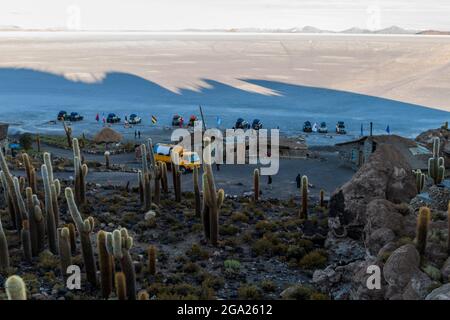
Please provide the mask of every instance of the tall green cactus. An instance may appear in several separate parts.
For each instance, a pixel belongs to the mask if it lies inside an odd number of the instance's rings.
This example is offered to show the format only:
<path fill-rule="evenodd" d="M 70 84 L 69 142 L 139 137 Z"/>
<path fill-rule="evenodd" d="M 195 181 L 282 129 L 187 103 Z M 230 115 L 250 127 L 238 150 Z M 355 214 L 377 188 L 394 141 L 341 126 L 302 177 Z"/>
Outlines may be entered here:
<path fill-rule="evenodd" d="M 68 228 L 66 227 L 62 227 L 64 228 L 58 229 L 58 235 L 59 253 L 61 269 L 61 274 L 62 274 L 65 279 L 67 275 L 67 269 L 71 264 L 72 266 L 72 259 L 70 243 L 70 232 Z"/>
<path fill-rule="evenodd" d="M 307 176 L 304 175 L 301 180 L 301 194 L 302 202 L 300 214 L 300 218 L 303 219 L 308 219 L 308 180 Z"/>
<path fill-rule="evenodd" d="M 111 237 L 107 237 L 107 249 L 112 250 L 111 254 L 120 262 L 122 272 L 124 273 L 126 280 L 126 289 L 128 300 L 136 300 L 136 275 L 134 265 L 129 251 L 133 244 L 133 238 L 128 235 L 127 229 L 123 228 L 119 230 L 114 230 Z"/>
<path fill-rule="evenodd" d="M 204 213 L 203 219 L 205 225 L 205 219 L 208 220 L 209 218 L 209 238 L 212 244 L 212 245 L 216 246 L 218 243 L 219 225 L 219 210 L 223 203 L 224 199 L 224 193 L 223 189 L 216 191 L 216 189 L 212 167 L 211 154 L 211 140 L 207 137 L 205 140 L 205 148 L 203 164 L 204 175 L 203 176 L 203 185 L 204 207 L 203 213 Z M 205 216 L 208 214 L 208 217 Z"/>
<path fill-rule="evenodd" d="M 24 164 L 27 178 L 28 186 L 29 187 L 35 192 L 37 191 L 36 171 L 32 164 L 29 155 L 26 153 L 22 153 L 22 157 Z"/>
<path fill-rule="evenodd" d="M 73 149 L 74 175 L 75 183 L 74 187 L 75 191 L 75 197 L 77 205 L 82 205 L 86 203 L 86 178 L 88 173 L 88 169 L 87 165 L 82 163 L 82 157 L 79 145 L 79 142 L 77 138 L 74 138 L 72 145 Z"/>
<path fill-rule="evenodd" d="M 162 171 L 161 172 L 162 176 L 161 177 L 161 183 L 163 191 L 166 194 L 168 194 L 169 190 L 168 185 L 167 168 L 167 166 L 165 162 L 162 162 L 160 163 Z"/>
<path fill-rule="evenodd" d="M 444 178 L 445 174 L 445 171 L 444 158 L 439 156 L 440 150 L 440 142 L 439 138 L 435 137 L 433 141 L 433 157 L 428 159 L 428 171 L 429 175 L 433 180 L 434 184 L 438 184 L 442 182 Z"/>
<path fill-rule="evenodd" d="M 127 295 L 126 278 L 125 274 L 122 272 L 119 272 L 115 273 L 115 283 L 116 293 L 118 300 L 126 300 Z"/>
<path fill-rule="evenodd" d="M 51 173 L 46 164 L 41 165 L 41 172 L 43 180 L 44 185 L 45 197 L 45 213 L 46 211 L 45 217 L 47 232 L 47 236 L 48 240 L 49 248 L 52 253 L 57 254 L 58 250 L 57 241 L 57 227 L 55 221 L 55 217 L 53 205 L 54 204 L 53 199 L 52 192 Z"/>
<path fill-rule="evenodd" d="M 97 247 L 99 260 L 100 274 L 100 279 L 102 295 L 104 299 L 108 299 L 112 291 L 113 269 L 112 261 L 111 256 L 108 251 L 106 241 L 107 243 L 107 238 L 108 234 L 103 230 L 98 232 L 97 237 Z"/>
<path fill-rule="evenodd" d="M 419 210 L 418 220 L 417 221 L 416 242 L 416 246 L 419 253 L 422 258 L 424 256 L 427 242 L 427 239 L 429 224 L 431 216 L 430 209 L 426 207 L 421 207 Z"/>
<path fill-rule="evenodd" d="M 179 154 L 175 152 L 174 153 L 172 149 L 170 156 L 171 158 L 172 177 L 175 196 L 175 201 L 177 202 L 181 202 L 181 172 L 179 166 L 180 161 Z"/>
<path fill-rule="evenodd" d="M 0 272 L 5 272 L 9 269 L 10 265 L 10 261 L 8 245 L 5 233 L 2 225 L 1 218 L 0 220 Z"/>
<path fill-rule="evenodd" d="M 202 206 L 200 190 L 199 183 L 199 169 L 198 167 L 194 167 L 193 172 L 193 183 L 194 195 L 194 199 L 195 213 L 197 217 L 201 217 Z"/>
<path fill-rule="evenodd" d="M 13 179 L 14 190 L 13 191 L 17 200 L 17 206 L 19 210 L 19 213 L 16 220 L 17 223 L 21 225 L 19 229 L 21 229 L 23 221 L 26 220 L 28 215 L 25 203 L 21 193 L 21 189 L 19 180 L 16 176 Z"/>
<path fill-rule="evenodd" d="M 33 217 L 35 221 L 36 225 L 36 233 L 37 245 L 36 243 L 37 250 L 37 254 L 38 254 L 44 250 L 45 244 L 45 219 L 41 209 L 40 205 L 35 205 L 34 208 L 33 213 Z"/>
<path fill-rule="evenodd" d="M 415 176 L 417 193 L 420 194 L 422 191 L 424 187 L 425 183 L 425 174 L 419 169 L 415 170 L 413 170 L 413 172 Z"/>
<path fill-rule="evenodd" d="M 18 222 L 20 219 L 20 214 L 16 194 L 14 190 L 14 185 L 13 178 L 10 172 L 5 158 L 0 147 L 0 167 L 2 171 L 2 183 L 7 191 L 9 196 L 8 205 L 11 209 L 9 209 L 13 224 L 16 229 L 20 230 L 21 226 Z"/>
<path fill-rule="evenodd" d="M 155 165 L 154 168 L 154 203 L 158 205 L 160 204 L 161 194 L 162 174 L 162 164 L 159 160 Z"/>
<path fill-rule="evenodd" d="M 31 242 L 30 229 L 28 220 L 23 220 L 22 222 L 21 237 L 21 241 L 24 258 L 28 263 L 31 263 L 32 259 L 32 253 Z"/>
<path fill-rule="evenodd" d="M 39 252 L 38 251 L 38 240 L 37 227 L 36 220 L 34 214 L 34 203 L 32 189 L 31 187 L 27 187 L 25 191 L 26 195 L 26 208 L 28 215 L 27 219 L 29 223 L 30 235 L 30 239 L 32 252 L 32 256 L 37 256 Z"/>
<path fill-rule="evenodd" d="M 5 283 L 5 288 L 8 299 L 9 300 L 27 300 L 26 286 L 22 278 L 16 275 L 13 275 L 8 278 Z"/>
<path fill-rule="evenodd" d="M 14 228 L 17 229 L 16 223 L 16 219 L 15 215 L 14 206 L 11 194 L 10 195 L 8 184 L 6 180 L 6 177 L 3 171 L 0 171 L 0 180 L 3 190 L 4 198 L 4 202 L 7 206 L 7 210 L 9 214 L 11 222 Z"/>
<path fill-rule="evenodd" d="M 95 287 L 97 286 L 97 280 L 96 273 L 97 271 L 93 249 L 90 236 L 94 228 L 94 222 L 92 216 L 85 220 L 83 220 L 81 215 L 75 202 L 73 192 L 71 188 L 65 188 L 65 194 L 70 214 L 75 224 L 79 234 L 81 242 L 82 252 L 85 269 L 87 276 L 88 281 Z"/>
<path fill-rule="evenodd" d="M 254 200 L 256 203 L 259 199 L 260 193 L 260 174 L 259 169 L 255 169 L 253 173 L 254 196 Z"/>

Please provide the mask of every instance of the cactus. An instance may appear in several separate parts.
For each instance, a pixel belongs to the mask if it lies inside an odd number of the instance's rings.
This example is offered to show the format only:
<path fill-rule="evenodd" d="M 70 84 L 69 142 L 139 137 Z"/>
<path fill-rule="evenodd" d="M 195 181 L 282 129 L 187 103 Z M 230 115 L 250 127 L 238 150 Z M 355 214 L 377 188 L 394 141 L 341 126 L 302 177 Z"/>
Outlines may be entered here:
<path fill-rule="evenodd" d="M 162 162 L 159 162 L 159 161 L 155 164 L 154 171 L 154 203 L 158 205 L 160 204 L 161 194 L 162 174 Z"/>
<path fill-rule="evenodd" d="M 110 167 L 110 153 L 109 151 L 105 151 L 104 155 L 105 159 L 105 166 L 108 170 Z"/>
<path fill-rule="evenodd" d="M 34 167 L 32 166 L 29 155 L 27 153 L 23 153 L 22 156 L 25 168 L 27 178 L 28 186 L 29 187 L 35 192 L 37 191 L 36 180 L 36 171 Z"/>
<path fill-rule="evenodd" d="M 426 207 L 421 207 L 419 210 L 418 220 L 417 221 L 416 242 L 416 246 L 419 253 L 421 257 L 425 254 L 425 250 L 426 248 L 428 231 L 430 219 L 431 216 L 430 209 Z"/>
<path fill-rule="evenodd" d="M 16 217 L 16 223 L 20 226 L 19 230 L 21 229 L 23 220 L 27 219 L 28 215 L 25 203 L 22 196 L 20 188 L 20 183 L 18 178 L 14 176 L 13 180 L 14 190 L 15 196 L 17 200 L 17 206 L 19 210 L 19 214 Z"/>
<path fill-rule="evenodd" d="M 148 270 L 149 274 L 154 275 L 156 274 L 156 247 L 152 245 L 148 247 Z"/>
<path fill-rule="evenodd" d="M 115 275 L 115 285 L 117 298 L 120 300 L 126 300 L 127 293 L 126 280 L 125 274 L 122 272 L 117 272 Z"/>
<path fill-rule="evenodd" d="M 82 205 L 86 203 L 86 177 L 88 173 L 88 169 L 87 165 L 82 163 L 83 161 L 81 153 L 78 139 L 74 138 L 72 143 L 74 163 L 75 195 L 76 202 L 78 205 Z"/>
<path fill-rule="evenodd" d="M 200 191 L 198 174 L 199 176 L 199 169 L 198 167 L 194 167 L 193 172 L 193 183 L 194 195 L 194 199 L 195 213 L 197 217 L 201 217 L 202 205 Z"/>
<path fill-rule="evenodd" d="M 37 152 L 40 153 L 41 151 L 41 143 L 40 136 L 39 133 L 36 137 Z"/>
<path fill-rule="evenodd" d="M 138 184 L 140 200 L 141 205 L 144 205 L 144 194 L 143 175 L 141 170 L 138 170 L 137 176 L 138 178 Z"/>
<path fill-rule="evenodd" d="M 439 157 L 440 142 L 439 138 L 435 137 L 433 141 L 433 157 L 428 159 L 428 171 L 429 175 L 433 180 L 434 184 L 438 184 L 442 182 L 444 178 L 445 174 L 444 158 L 443 157 Z"/>
<path fill-rule="evenodd" d="M 0 219 L 0 272 L 6 272 L 9 268 L 10 264 L 9 263 L 9 252 L 8 245 L 5 233 Z"/>
<path fill-rule="evenodd" d="M 44 216 L 42 213 L 41 207 L 39 205 L 35 205 L 33 212 L 33 217 L 36 224 L 36 233 L 37 245 L 36 243 L 37 250 L 37 254 L 38 254 L 43 251 L 45 244 L 45 221 Z"/>
<path fill-rule="evenodd" d="M 303 176 L 301 182 L 301 192 L 302 202 L 300 214 L 300 218 L 303 219 L 308 219 L 308 180 L 307 176 Z"/>
<path fill-rule="evenodd" d="M 43 180 L 44 185 L 45 197 L 45 213 L 46 211 L 45 217 L 47 232 L 47 236 L 48 240 L 49 248 L 52 253 L 57 254 L 57 236 L 56 232 L 57 230 L 55 220 L 55 216 L 53 208 L 53 202 L 51 178 L 50 177 L 51 172 L 48 168 L 46 164 L 43 164 L 41 168 L 41 172 Z"/>
<path fill-rule="evenodd" d="M 65 133 L 67 138 L 68 146 L 70 149 L 72 146 L 72 128 L 67 126 L 65 122 L 66 121 L 63 121 L 63 125 Z"/>
<path fill-rule="evenodd" d="M 145 290 L 141 290 L 140 292 L 139 290 L 138 296 L 138 300 L 150 300 L 150 297 L 147 291 Z"/>
<path fill-rule="evenodd" d="M 59 251 L 61 270 L 61 274 L 62 274 L 65 279 L 66 277 L 67 269 L 71 264 L 72 266 L 72 260 L 70 242 L 70 232 L 68 228 L 66 227 L 62 227 L 64 228 L 58 229 L 58 237 Z"/>
<path fill-rule="evenodd" d="M 425 176 L 420 169 L 417 170 L 412 172 L 415 174 L 416 182 L 416 186 L 417 192 L 419 195 L 422 191 L 424 187 L 425 183 Z"/>
<path fill-rule="evenodd" d="M 8 278 L 5 283 L 5 288 L 8 299 L 9 300 L 27 300 L 26 286 L 22 278 L 18 276 L 14 275 Z"/>
<path fill-rule="evenodd" d="M 165 162 L 162 162 L 161 165 L 161 170 L 162 168 L 161 175 L 162 173 L 161 180 L 161 185 L 164 193 L 167 194 L 168 194 L 169 190 L 168 185 L 167 170 L 167 166 Z"/>
<path fill-rule="evenodd" d="M 449 257 L 450 255 L 450 201 L 449 201 L 447 213 L 447 221 L 448 227 L 447 244 L 447 252 Z"/>
<path fill-rule="evenodd" d="M 324 191 L 322 188 L 320 191 L 320 200 L 319 205 L 321 208 L 325 208 L 324 197 L 325 192 Z"/>
<path fill-rule="evenodd" d="M 255 169 L 253 173 L 254 194 L 254 200 L 256 203 L 259 199 L 260 191 L 260 174 L 259 169 Z"/>
<path fill-rule="evenodd" d="M 36 222 L 34 215 L 34 202 L 33 198 L 32 189 L 31 187 L 27 187 L 25 191 L 26 191 L 26 208 L 28 215 L 27 220 L 28 218 L 30 233 L 30 237 L 32 253 L 32 256 L 37 256 L 39 252 L 38 251 L 37 225 Z"/>
<path fill-rule="evenodd" d="M 72 254 L 75 254 L 77 250 L 76 239 L 76 229 L 74 224 L 72 223 L 67 224 L 67 226 L 69 230 L 70 238 L 70 242 L 71 250 Z"/>
<path fill-rule="evenodd" d="M 8 184 L 6 180 L 6 177 L 3 171 L 0 171 L 0 181 L 3 188 L 4 197 L 5 203 L 7 206 L 7 210 L 9 214 L 11 222 L 15 230 L 16 228 L 17 230 L 16 222 L 15 211 L 13 202 L 12 197 L 8 189 Z"/>
<path fill-rule="evenodd" d="M 1 177 L 4 188 L 7 192 L 9 196 L 8 205 L 9 210 L 13 225 L 17 229 L 21 229 L 21 224 L 16 223 L 20 219 L 20 215 L 17 200 L 16 193 L 14 190 L 14 184 L 12 176 L 10 172 L 5 158 L 0 147 L 0 167 L 2 171 Z"/>
<path fill-rule="evenodd" d="M 133 244 L 133 238 L 128 235 L 127 229 L 123 228 L 119 230 L 114 230 L 111 237 L 107 237 L 107 243 L 106 247 L 109 248 L 109 252 L 120 262 L 122 272 L 124 273 L 126 280 L 126 288 L 127 296 L 129 300 L 136 300 L 136 275 L 134 265 L 129 251 Z"/>
<path fill-rule="evenodd" d="M 112 291 L 113 269 L 112 261 L 111 256 L 108 251 L 106 245 L 107 237 L 107 233 L 103 231 L 99 231 L 97 235 L 97 245 L 99 261 L 100 273 L 100 279 L 102 295 L 104 299 L 108 299 Z"/>
<path fill-rule="evenodd" d="M 211 163 L 211 159 L 210 138 L 206 137 L 205 140 L 205 157 L 203 162 L 204 164 L 203 187 L 204 205 L 204 217 L 203 215 L 204 224 L 205 226 L 205 219 L 208 220 L 209 218 L 209 238 L 212 244 L 212 245 L 216 246 L 218 244 L 219 222 L 219 210 L 223 203 L 224 199 L 224 191 L 221 189 L 216 192 L 216 188 Z M 208 213 L 208 217 L 206 217 L 206 213 Z M 204 233 L 207 233 L 206 229 Z"/>
<path fill-rule="evenodd" d="M 171 151 L 171 161 L 172 177 L 175 196 L 175 201 L 177 202 L 181 202 L 181 172 L 178 164 L 180 160 L 179 157 L 178 153 L 174 152 Z"/>
<path fill-rule="evenodd" d="M 25 261 L 29 263 L 32 261 L 32 253 L 31 242 L 30 229 L 28 220 L 23 220 L 22 222 L 21 237 L 21 243 Z"/>
<path fill-rule="evenodd" d="M 152 176 L 148 164 L 148 157 L 146 145 L 142 144 L 140 148 L 141 152 L 141 157 L 142 169 L 140 172 L 139 180 L 142 185 L 143 203 L 144 210 L 150 210 L 151 206 L 152 199 L 151 182 Z"/>
<path fill-rule="evenodd" d="M 65 194 L 70 214 L 74 222 L 80 237 L 82 250 L 83 259 L 88 281 L 95 287 L 97 286 L 96 270 L 96 266 L 94 254 L 90 237 L 94 227 L 94 221 L 92 217 L 90 217 L 83 221 L 81 214 L 78 209 L 75 201 L 72 189 L 66 187 Z"/>

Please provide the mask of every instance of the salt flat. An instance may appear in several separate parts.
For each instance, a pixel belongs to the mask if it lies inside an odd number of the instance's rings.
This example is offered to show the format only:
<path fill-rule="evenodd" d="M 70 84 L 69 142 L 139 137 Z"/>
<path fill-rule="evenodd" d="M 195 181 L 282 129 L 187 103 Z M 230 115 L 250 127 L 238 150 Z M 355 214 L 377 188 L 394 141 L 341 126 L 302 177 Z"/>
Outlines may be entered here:
<path fill-rule="evenodd" d="M 1 32 L 0 37 L 0 67 L 21 67 L 63 75 L 70 79 L 88 82 L 99 81 L 109 72 L 122 72 L 136 75 L 174 91 L 181 89 L 197 89 L 207 85 L 201 79 L 210 79 L 239 88 L 273 95 L 273 90 L 239 80 L 244 78 L 286 82 L 292 84 L 341 90 L 397 100 L 450 111 L 450 37 L 440 36 L 319 35 L 289 34 L 197 34 L 171 33 L 167 34 L 149 33 L 71 33 Z"/>

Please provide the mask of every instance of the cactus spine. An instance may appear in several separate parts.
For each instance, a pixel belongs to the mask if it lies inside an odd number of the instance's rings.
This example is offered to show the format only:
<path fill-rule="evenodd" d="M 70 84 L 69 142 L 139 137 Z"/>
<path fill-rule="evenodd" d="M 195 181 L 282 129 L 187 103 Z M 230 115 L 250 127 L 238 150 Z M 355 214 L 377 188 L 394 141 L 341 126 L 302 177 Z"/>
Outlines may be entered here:
<path fill-rule="evenodd" d="M 75 187 L 75 197 L 77 205 L 82 205 L 86 203 L 86 196 L 85 194 L 86 190 L 86 177 L 88 173 L 88 169 L 87 165 L 82 163 L 82 158 L 78 139 L 74 137 L 73 142 L 73 151 L 74 165 Z"/>
<path fill-rule="evenodd" d="M 256 203 L 259 199 L 260 191 L 260 174 L 259 169 L 255 169 L 253 173 L 254 194 L 254 200 Z"/>
<path fill-rule="evenodd" d="M 308 180 L 307 176 L 303 176 L 301 182 L 301 190 L 302 202 L 300 214 L 300 218 L 303 219 L 308 219 Z"/>
<path fill-rule="evenodd" d="M 115 275 L 115 285 L 117 298 L 120 300 L 126 300 L 127 293 L 126 282 L 126 278 L 124 273 L 122 272 L 117 272 Z"/>
<path fill-rule="evenodd" d="M 154 275 L 156 274 L 156 247 L 152 245 L 150 245 L 148 249 L 148 270 L 149 274 Z"/>
<path fill-rule="evenodd" d="M 110 167 L 110 153 L 109 151 L 105 151 L 104 155 L 105 159 L 105 165 L 108 170 Z"/>
<path fill-rule="evenodd" d="M 9 254 L 8 245 L 5 233 L 0 219 L 0 271 L 3 272 L 7 271 L 9 268 Z"/>
<path fill-rule="evenodd" d="M 218 244 L 219 222 L 219 210 L 223 203 L 224 199 L 224 193 L 223 189 L 216 191 L 216 188 L 213 174 L 211 156 L 211 140 L 207 137 L 205 140 L 204 165 L 203 186 L 204 206 L 208 208 L 204 209 L 204 225 L 205 223 L 205 218 L 209 220 L 209 238 L 212 244 L 215 246 Z M 209 213 L 207 218 L 205 216 L 205 212 Z"/>
<path fill-rule="evenodd" d="M 430 219 L 431 216 L 430 209 L 426 207 L 421 207 L 419 210 L 418 220 L 417 221 L 416 242 L 416 246 L 419 253 L 421 257 L 425 254 L 425 250 L 426 248 L 428 231 Z"/>
<path fill-rule="evenodd" d="M 70 232 L 68 228 L 66 227 L 62 227 L 64 228 L 58 229 L 58 237 L 59 251 L 61 270 L 61 274 L 62 274 L 64 278 L 66 278 L 67 268 L 72 264 L 72 260 L 70 242 Z"/>
<path fill-rule="evenodd" d="M 112 291 L 113 269 L 112 261 L 111 256 L 108 252 L 106 242 L 107 237 L 107 233 L 103 231 L 99 231 L 97 235 L 97 245 L 99 261 L 100 273 L 100 279 L 102 295 L 104 299 L 108 299 Z"/>
<path fill-rule="evenodd" d="M 26 286 L 22 278 L 18 276 L 14 275 L 8 278 L 5 283 L 5 288 L 8 299 L 9 300 L 27 300 Z"/>
<path fill-rule="evenodd" d="M 197 217 L 201 216 L 202 207 L 200 190 L 199 183 L 199 169 L 198 167 L 194 167 L 193 172 L 193 181 L 194 197 L 195 213 Z"/>
<path fill-rule="evenodd" d="M 415 171 L 412 172 L 415 174 L 416 186 L 417 192 L 419 195 L 422 191 L 424 187 L 425 183 L 425 174 L 419 169 L 418 169 Z"/>
<path fill-rule="evenodd" d="M 81 214 L 78 209 L 76 205 L 74 197 L 73 192 L 70 188 L 65 188 L 65 194 L 70 214 L 75 224 L 79 234 L 81 242 L 83 259 L 88 281 L 95 287 L 97 286 L 96 271 L 96 265 L 91 241 L 90 236 L 93 230 L 94 226 L 94 221 L 92 217 L 90 217 L 83 221 Z"/>
<path fill-rule="evenodd" d="M 429 175 L 433 180 L 434 184 L 438 184 L 442 182 L 444 178 L 445 172 L 444 159 L 443 157 L 439 157 L 440 142 L 439 138 L 435 137 L 433 141 L 433 157 L 428 159 L 428 171 Z"/>

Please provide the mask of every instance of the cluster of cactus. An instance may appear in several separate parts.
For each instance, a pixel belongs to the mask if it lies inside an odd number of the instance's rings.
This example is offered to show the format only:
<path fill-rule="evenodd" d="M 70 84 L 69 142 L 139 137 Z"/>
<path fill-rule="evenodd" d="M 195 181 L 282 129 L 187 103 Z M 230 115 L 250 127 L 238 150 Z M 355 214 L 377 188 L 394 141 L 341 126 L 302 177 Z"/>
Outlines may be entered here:
<path fill-rule="evenodd" d="M 429 226 L 429 225 L 431 217 L 430 209 L 426 207 L 421 207 L 419 210 L 418 221 L 417 219 L 416 241 L 416 246 L 419 253 L 422 258 L 425 253 Z"/>
<path fill-rule="evenodd" d="M 216 191 L 216 188 L 212 169 L 211 160 L 210 144 L 211 140 L 207 137 L 205 140 L 205 154 L 203 162 L 203 169 L 204 171 L 202 179 L 203 197 L 203 204 L 202 217 L 204 228 L 205 236 L 215 247 L 218 243 L 219 223 L 219 210 L 223 203 L 225 195 L 223 189 Z"/>
<path fill-rule="evenodd" d="M 440 152 L 440 142 L 439 138 L 435 137 L 433 141 L 433 157 L 429 158 L 428 163 L 428 172 L 429 176 L 433 179 L 434 183 L 434 184 L 438 184 L 442 182 L 444 178 L 445 174 L 444 158 L 439 156 Z"/>
<path fill-rule="evenodd" d="M 127 229 L 123 228 L 115 230 L 111 233 L 106 234 L 105 246 L 108 253 L 120 262 L 121 272 L 124 277 L 120 276 L 119 281 L 121 281 L 123 277 L 126 285 L 120 284 L 120 288 L 124 288 L 128 300 L 136 300 L 136 275 L 134 265 L 129 251 L 133 244 L 133 238 L 128 233 Z M 123 295 L 122 292 L 116 291 L 120 300 Z M 109 270 L 107 266 L 103 265 L 105 267 L 105 271 L 109 273 Z M 116 275 L 116 290 L 118 290 L 117 283 L 117 272 Z M 109 274 L 101 277 L 106 280 Z"/>
<path fill-rule="evenodd" d="M 417 193 L 419 194 L 422 192 L 425 185 L 425 174 L 419 169 L 415 170 L 413 170 L 413 172 L 415 176 Z"/>
<path fill-rule="evenodd" d="M 260 193 L 260 173 L 259 169 L 255 169 L 253 173 L 253 177 L 254 193 L 254 200 L 256 203 L 259 199 Z"/>
<path fill-rule="evenodd" d="M 8 211 L 14 228 L 20 231 L 21 225 L 21 220 L 18 203 L 17 197 L 14 185 L 14 180 L 10 172 L 4 155 L 0 149 L 0 166 L 1 170 L 0 175 L 1 180 L 4 191 L 5 199 L 8 206 Z"/>
<path fill-rule="evenodd" d="M 90 236 L 94 228 L 94 219 L 90 217 L 84 220 L 83 219 L 79 211 L 74 198 L 73 192 L 71 188 L 65 188 L 65 195 L 67 202 L 68 208 L 71 216 L 74 222 L 79 235 L 80 236 L 81 248 L 85 270 L 87 277 L 87 279 L 92 286 L 95 287 L 97 286 L 97 279 L 96 275 L 97 271 L 93 248 Z"/>
<path fill-rule="evenodd" d="M 29 155 L 26 153 L 22 153 L 22 157 L 24 164 L 27 178 L 28 186 L 29 187 L 35 192 L 37 191 L 37 181 L 36 170 L 32 164 Z"/>
<path fill-rule="evenodd" d="M 88 168 L 86 164 L 83 164 L 83 160 L 80 149 L 79 143 L 77 138 L 74 138 L 72 143 L 73 151 L 74 175 L 75 184 L 74 185 L 75 197 L 77 205 L 82 205 L 86 203 L 86 177 L 88 173 Z"/>
<path fill-rule="evenodd" d="M 308 219 L 308 180 L 307 176 L 303 175 L 301 179 L 301 199 L 302 201 L 300 213 L 300 218 L 305 220 Z"/>

